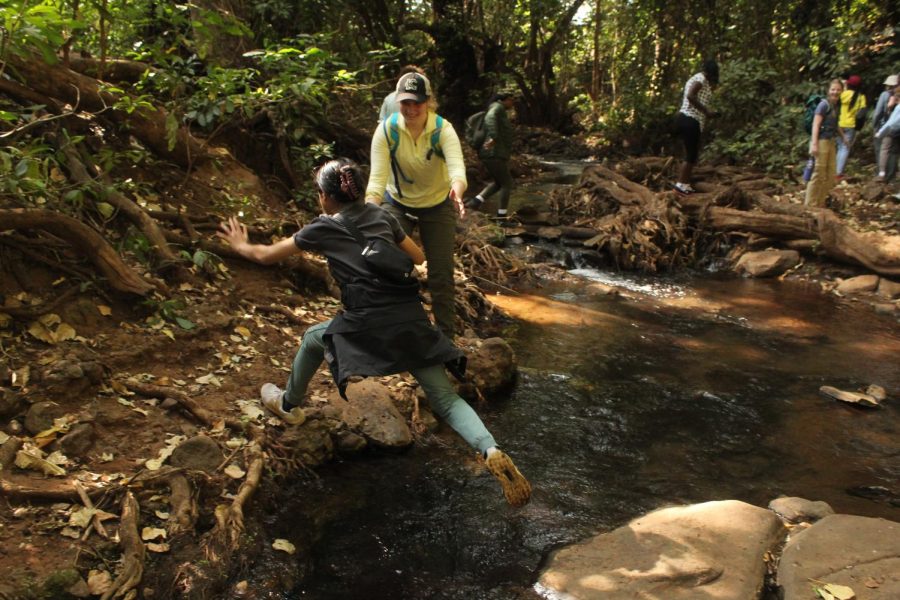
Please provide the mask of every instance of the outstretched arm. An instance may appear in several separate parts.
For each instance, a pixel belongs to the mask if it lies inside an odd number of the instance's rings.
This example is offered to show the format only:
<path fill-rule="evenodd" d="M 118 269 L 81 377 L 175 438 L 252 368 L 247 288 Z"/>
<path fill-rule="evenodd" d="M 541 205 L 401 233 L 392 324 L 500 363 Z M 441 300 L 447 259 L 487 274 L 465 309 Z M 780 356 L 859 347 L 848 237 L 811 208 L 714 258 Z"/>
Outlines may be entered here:
<path fill-rule="evenodd" d="M 421 265 L 425 260 L 425 255 L 421 249 L 410 236 L 406 236 L 398 245 L 404 252 L 410 256 L 416 265 Z"/>
<path fill-rule="evenodd" d="M 272 264 L 300 252 L 292 237 L 283 239 L 271 245 L 250 243 L 246 227 L 235 217 L 230 217 L 227 221 L 222 223 L 216 235 L 230 244 L 234 250 L 249 260 L 263 264 Z"/>

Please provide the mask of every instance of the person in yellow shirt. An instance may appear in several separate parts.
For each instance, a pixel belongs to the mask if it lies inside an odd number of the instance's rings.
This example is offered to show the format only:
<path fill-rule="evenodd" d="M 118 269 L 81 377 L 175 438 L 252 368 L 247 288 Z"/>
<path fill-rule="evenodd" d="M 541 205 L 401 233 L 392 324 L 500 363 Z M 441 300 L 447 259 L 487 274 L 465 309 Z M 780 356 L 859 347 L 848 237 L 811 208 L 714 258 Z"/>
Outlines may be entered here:
<path fill-rule="evenodd" d="M 857 114 L 866 109 L 866 99 L 860 88 L 862 83 L 859 75 L 851 75 L 846 82 L 846 88 L 842 93 L 840 99 L 839 121 L 838 125 L 843 135 L 837 137 L 836 178 L 839 180 L 843 178 L 848 157 L 855 138 Z"/>
<path fill-rule="evenodd" d="M 396 87 L 396 99 L 400 111 L 387 116 L 374 131 L 371 144 L 370 172 L 365 194 L 366 201 L 377 204 L 394 216 L 409 236 L 418 227 L 428 266 L 427 281 L 432 300 L 432 312 L 439 329 L 453 340 L 456 319 L 454 271 L 455 230 L 457 215 L 464 216 L 463 196 L 468 186 L 461 144 L 452 124 L 436 113 L 436 104 L 430 83 L 425 75 L 413 72 L 401 76 Z"/>

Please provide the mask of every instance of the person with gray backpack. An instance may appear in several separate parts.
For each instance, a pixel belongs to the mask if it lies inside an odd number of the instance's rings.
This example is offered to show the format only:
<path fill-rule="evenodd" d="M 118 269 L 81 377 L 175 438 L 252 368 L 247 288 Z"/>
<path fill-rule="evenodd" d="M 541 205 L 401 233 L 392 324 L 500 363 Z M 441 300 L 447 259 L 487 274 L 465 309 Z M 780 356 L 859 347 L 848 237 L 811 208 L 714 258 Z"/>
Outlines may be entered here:
<path fill-rule="evenodd" d="M 466 202 L 466 208 L 478 209 L 489 198 L 498 192 L 500 193 L 497 214 L 497 219 L 506 219 L 508 215 L 508 207 L 513 181 L 509 168 L 509 161 L 511 153 L 513 129 L 507 113 L 513 106 L 515 98 L 511 92 L 501 92 L 494 95 L 487 110 L 481 113 L 476 113 L 466 121 L 466 140 L 478 152 L 484 166 L 493 181 L 478 194 Z"/>

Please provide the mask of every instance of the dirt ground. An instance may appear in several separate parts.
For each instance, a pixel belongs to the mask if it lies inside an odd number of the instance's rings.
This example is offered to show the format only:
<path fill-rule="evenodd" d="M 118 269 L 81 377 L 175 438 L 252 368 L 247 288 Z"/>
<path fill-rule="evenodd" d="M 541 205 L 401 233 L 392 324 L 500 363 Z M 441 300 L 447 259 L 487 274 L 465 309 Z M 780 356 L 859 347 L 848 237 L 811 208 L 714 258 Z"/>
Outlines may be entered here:
<path fill-rule="evenodd" d="M 155 294 L 143 300 L 112 293 L 83 275 L 90 265 L 62 246 L 39 249 L 56 267 L 1 244 L 2 272 L 0 306 L 20 314 L 62 298 L 48 313 L 36 309 L 31 316 L 14 318 L 0 310 L 0 431 L 3 495 L 0 512 L 0 598 L 111 597 L 130 563 L 122 545 L 123 497 L 130 490 L 139 500 L 138 530 L 144 544 L 144 583 L 135 590 L 142 597 L 164 598 L 185 594 L 187 565 L 213 561 L 207 537 L 222 531 L 221 512 L 239 498 L 254 475 L 254 460 L 260 455 L 254 434 L 278 437 L 284 431 L 280 423 L 262 413 L 256 399 L 262 382 L 284 383 L 299 339 L 307 326 L 331 317 L 339 306 L 321 281 L 285 267 L 263 267 L 238 259 L 195 254 L 187 280 L 171 286 L 169 295 Z M 867 200 L 864 181 L 848 181 L 837 188 L 835 210 L 861 228 L 900 232 L 900 201 L 886 195 Z M 205 200 L 203 188 L 176 192 L 197 223 L 237 208 L 252 210 L 259 227 L 302 222 L 311 215 L 274 204 L 241 208 Z M 190 502 L 175 501 L 174 483 L 158 479 L 173 462 L 189 470 L 196 507 L 191 532 L 177 522 Z M 809 262 L 791 275 L 827 281 L 861 272 L 856 268 Z M 325 369 L 317 374 L 310 393 L 312 405 L 320 404 L 335 389 Z M 171 453 L 181 442 L 202 433 L 215 443 L 186 457 Z M 307 468 L 328 457 L 310 451 L 285 468 Z M 122 252 L 130 263 L 142 268 L 138 248 Z M 250 522 L 255 518 L 252 498 L 243 513 Z"/>

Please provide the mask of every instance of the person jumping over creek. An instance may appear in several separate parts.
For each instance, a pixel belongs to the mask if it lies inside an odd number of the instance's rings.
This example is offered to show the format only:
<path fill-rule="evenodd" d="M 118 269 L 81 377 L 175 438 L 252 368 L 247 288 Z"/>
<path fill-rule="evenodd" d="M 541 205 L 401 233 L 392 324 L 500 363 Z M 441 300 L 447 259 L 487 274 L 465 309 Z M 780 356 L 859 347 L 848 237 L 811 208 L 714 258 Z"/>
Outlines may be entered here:
<path fill-rule="evenodd" d="M 445 365 L 459 378 L 465 370 L 465 355 L 429 320 L 421 303 L 418 281 L 403 282 L 363 251 L 375 249 L 379 255 L 392 256 L 392 265 L 408 262 L 409 270 L 426 259 L 422 251 L 389 212 L 363 200 L 364 181 L 358 166 L 348 159 L 336 159 L 325 164 L 315 173 L 319 204 L 323 213 L 294 235 L 270 245 L 250 243 L 246 227 L 234 216 L 222 225 L 217 235 L 229 243 L 243 258 L 269 265 L 305 250 L 325 255 L 332 275 L 340 286 L 343 310 L 331 320 L 311 326 L 304 335 L 284 391 L 271 382 L 261 386 L 261 405 L 289 424 L 300 424 L 306 419 L 302 408 L 309 383 L 322 362 L 326 359 L 342 396 L 351 376 L 380 376 L 409 371 L 420 384 L 436 414 L 450 425 L 469 445 L 481 452 L 488 470 L 499 480 L 508 504 L 521 507 L 530 499 L 531 487 L 507 454 L 497 448 L 495 440 L 476 413 L 455 391 L 445 371 Z"/>

